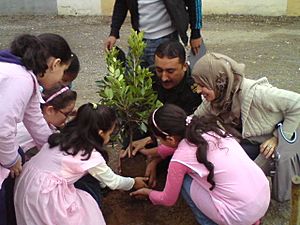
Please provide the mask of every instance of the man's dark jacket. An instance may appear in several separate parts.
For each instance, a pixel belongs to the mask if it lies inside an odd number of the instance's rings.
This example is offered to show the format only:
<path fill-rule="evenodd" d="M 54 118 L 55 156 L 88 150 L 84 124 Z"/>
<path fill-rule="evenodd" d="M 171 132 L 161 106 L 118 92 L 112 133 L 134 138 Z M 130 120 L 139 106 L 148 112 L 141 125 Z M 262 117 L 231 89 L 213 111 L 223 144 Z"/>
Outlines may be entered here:
<path fill-rule="evenodd" d="M 195 39 L 201 37 L 200 32 L 201 27 L 202 28 L 202 0 L 163 0 L 166 7 L 168 13 L 171 19 L 172 23 L 180 36 L 182 42 L 186 45 L 188 41 L 188 37 L 186 33 L 188 28 L 188 24 L 190 24 L 191 32 L 191 39 Z M 113 37 L 119 38 L 119 32 L 122 25 L 126 17 L 128 11 L 130 11 L 132 28 L 137 31 L 139 31 L 139 23 L 138 4 L 137 0 L 116 0 L 114 6 L 112 18 L 111 29 L 110 36 L 115 36 Z"/>

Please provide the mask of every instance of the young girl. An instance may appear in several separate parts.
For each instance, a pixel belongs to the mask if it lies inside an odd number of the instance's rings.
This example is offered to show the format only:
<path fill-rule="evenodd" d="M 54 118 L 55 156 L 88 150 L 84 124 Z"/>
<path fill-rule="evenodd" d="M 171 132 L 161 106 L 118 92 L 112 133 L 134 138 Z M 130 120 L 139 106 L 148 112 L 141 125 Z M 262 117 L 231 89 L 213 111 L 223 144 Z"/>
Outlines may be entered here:
<path fill-rule="evenodd" d="M 42 100 L 41 107 L 43 115 L 49 126 L 54 132 L 65 124 L 66 120 L 73 114 L 77 96 L 76 92 L 58 83 L 56 86 L 48 90 L 44 90 L 42 94 Z M 30 149 L 35 147 L 36 145 L 31 136 L 28 132 L 23 123 L 18 123 L 17 128 L 17 139 L 20 146 L 25 153 Z"/>
<path fill-rule="evenodd" d="M 79 73 L 80 69 L 80 63 L 78 58 L 76 54 L 74 53 L 72 53 L 73 55 L 71 63 L 69 67 L 64 73 L 62 80 L 62 84 L 68 86 L 70 88 L 72 88 L 72 83 L 77 77 Z"/>
<path fill-rule="evenodd" d="M 6 213 L 10 214 L 13 209 L 13 205 L 8 210 L 5 202 L 12 203 L 9 199 L 11 196 L 13 183 L 10 179 L 6 179 L 4 185 L 3 182 L 10 172 L 12 177 L 19 175 L 22 169 L 21 163 L 21 159 L 18 153 L 19 146 L 16 140 L 16 131 L 17 123 L 23 122 L 39 148 L 47 141 L 48 136 L 52 133 L 43 117 L 40 109 L 39 96 L 39 85 L 46 89 L 50 88 L 61 80 L 64 72 L 68 67 L 72 56 L 70 48 L 68 44 L 61 36 L 54 34 L 43 34 L 38 37 L 26 34 L 15 38 L 11 45 L 9 50 L 0 51 L 0 143 L 0 215 L 1 219 L 0 223 L 13 225 L 15 223 L 6 220 Z"/>
<path fill-rule="evenodd" d="M 24 168 L 15 185 L 15 197 L 14 201 L 16 211 L 17 223 L 23 225 L 30 224 L 44 224 L 51 225 L 58 224 L 71 225 L 75 224 L 96 225 L 105 224 L 102 214 L 95 200 L 87 193 L 74 187 L 74 182 L 86 174 L 89 173 L 100 181 L 104 186 L 106 185 L 112 189 L 130 190 L 132 188 L 138 188 L 145 187 L 146 178 L 136 178 L 122 177 L 115 174 L 106 164 L 108 157 L 104 147 L 109 141 L 116 124 L 116 116 L 113 110 L 109 107 L 88 103 L 79 108 L 76 117 L 72 120 L 58 133 L 53 134 L 49 137 L 48 144 L 45 144 L 38 154 L 25 164 Z"/>
<path fill-rule="evenodd" d="M 235 139 L 220 129 L 215 121 L 208 118 L 188 117 L 184 111 L 175 105 L 166 105 L 153 112 L 149 121 L 150 127 L 162 144 L 176 149 L 169 165 L 168 174 L 165 189 L 161 192 L 143 188 L 130 194 L 134 196 L 141 195 L 148 196 L 152 203 L 169 206 L 175 204 L 181 190 L 184 197 L 192 209 L 199 223 L 205 225 L 211 224 L 228 225 L 250 225 L 256 223 L 267 211 L 270 199 L 270 193 L 268 181 L 260 169 L 247 155 Z"/>

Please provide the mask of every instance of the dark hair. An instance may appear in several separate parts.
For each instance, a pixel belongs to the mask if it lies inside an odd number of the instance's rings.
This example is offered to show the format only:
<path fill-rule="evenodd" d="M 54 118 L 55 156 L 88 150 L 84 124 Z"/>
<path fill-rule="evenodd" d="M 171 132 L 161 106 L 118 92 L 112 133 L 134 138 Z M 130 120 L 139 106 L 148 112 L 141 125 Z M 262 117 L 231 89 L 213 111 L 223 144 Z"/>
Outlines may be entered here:
<path fill-rule="evenodd" d="M 186 120 L 187 116 L 184 110 L 177 106 L 172 104 L 166 104 L 154 112 L 154 118 L 152 112 L 148 122 L 151 129 L 155 135 L 164 139 L 168 136 L 175 136 L 181 139 L 185 138 L 191 143 L 197 146 L 196 157 L 198 162 L 203 164 L 207 168 L 209 172 L 207 180 L 212 186 L 211 186 L 210 190 L 213 190 L 215 186 L 214 175 L 214 164 L 207 160 L 207 153 L 208 143 L 202 136 L 202 134 L 211 131 L 222 137 L 228 136 L 228 133 L 222 131 L 218 125 L 215 117 L 204 117 L 200 118 L 196 116 L 193 116 L 191 121 L 187 127 Z M 156 124 L 154 124 L 153 119 L 154 119 Z"/>
<path fill-rule="evenodd" d="M 47 62 L 48 57 L 49 59 L 49 54 L 47 49 L 43 42 L 42 43 L 40 39 L 33 35 L 27 34 L 22 34 L 24 35 L 17 36 L 12 42 L 10 48 L 11 53 L 16 56 L 20 57 L 23 64 L 27 70 L 32 70 L 35 75 L 39 75 L 44 74 L 48 67 Z"/>
<path fill-rule="evenodd" d="M 74 53 L 72 53 L 72 57 L 71 62 L 67 70 L 65 70 L 64 75 L 65 77 L 65 75 L 69 76 L 72 80 L 73 81 L 77 76 L 80 70 L 80 63 L 78 58 L 76 54 Z"/>
<path fill-rule="evenodd" d="M 70 48 L 67 42 L 64 38 L 57 34 L 49 33 L 45 33 L 38 35 L 38 37 L 44 44 L 47 48 L 49 52 L 49 55 L 54 57 L 56 58 L 60 58 L 62 63 L 66 64 L 70 62 L 72 57 L 72 53 Z"/>
<path fill-rule="evenodd" d="M 76 91 L 69 89 L 58 95 L 48 102 L 46 101 L 51 97 L 56 93 L 57 93 L 64 88 L 65 88 L 65 86 L 61 84 L 58 84 L 52 88 L 48 90 L 44 90 L 42 94 L 43 100 L 46 102 L 41 104 L 42 108 L 45 106 L 52 106 L 55 108 L 53 109 L 59 110 L 63 109 L 68 106 L 71 101 L 76 101 L 77 95 Z"/>
<path fill-rule="evenodd" d="M 95 109 L 94 104 L 88 103 L 83 105 L 79 108 L 76 116 L 74 119 L 67 123 L 65 127 L 61 129 L 61 132 L 53 134 L 49 137 L 48 142 L 51 148 L 59 145 L 61 151 L 74 156 L 83 150 L 82 156 L 86 156 L 85 160 L 89 159 L 93 150 L 96 149 L 102 155 L 105 160 L 108 160 L 108 153 L 103 147 L 104 140 L 99 134 L 99 130 L 106 132 L 111 129 L 117 120 L 115 112 L 112 108 L 102 105 L 98 105 Z"/>
<path fill-rule="evenodd" d="M 186 53 L 184 48 L 182 44 L 178 41 L 168 41 L 161 43 L 157 48 L 154 55 L 156 55 L 160 58 L 166 57 L 170 59 L 177 58 L 178 56 L 180 64 L 184 64 L 186 61 Z"/>

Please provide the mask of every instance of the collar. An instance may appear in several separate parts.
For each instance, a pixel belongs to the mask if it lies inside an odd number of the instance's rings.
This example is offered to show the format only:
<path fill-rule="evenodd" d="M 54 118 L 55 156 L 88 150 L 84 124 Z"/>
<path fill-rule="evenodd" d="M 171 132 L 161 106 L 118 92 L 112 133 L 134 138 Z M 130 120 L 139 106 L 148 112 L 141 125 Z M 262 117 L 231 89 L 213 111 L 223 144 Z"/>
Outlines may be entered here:
<path fill-rule="evenodd" d="M 19 65 L 23 66 L 23 64 L 21 58 L 16 56 L 13 54 L 8 50 L 3 50 L 1 51 L 0 52 L 0 62 L 10 63 Z"/>

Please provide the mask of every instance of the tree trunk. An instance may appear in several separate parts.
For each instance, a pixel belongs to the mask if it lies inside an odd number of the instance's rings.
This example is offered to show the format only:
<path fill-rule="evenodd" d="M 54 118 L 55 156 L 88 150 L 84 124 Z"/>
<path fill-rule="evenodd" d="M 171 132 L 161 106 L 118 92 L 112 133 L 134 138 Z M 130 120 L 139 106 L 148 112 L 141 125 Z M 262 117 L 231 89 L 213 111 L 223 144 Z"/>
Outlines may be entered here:
<path fill-rule="evenodd" d="M 291 202 L 291 210 L 290 225 L 299 225 L 300 223 L 300 176 L 294 176 L 292 179 L 292 185 Z"/>

